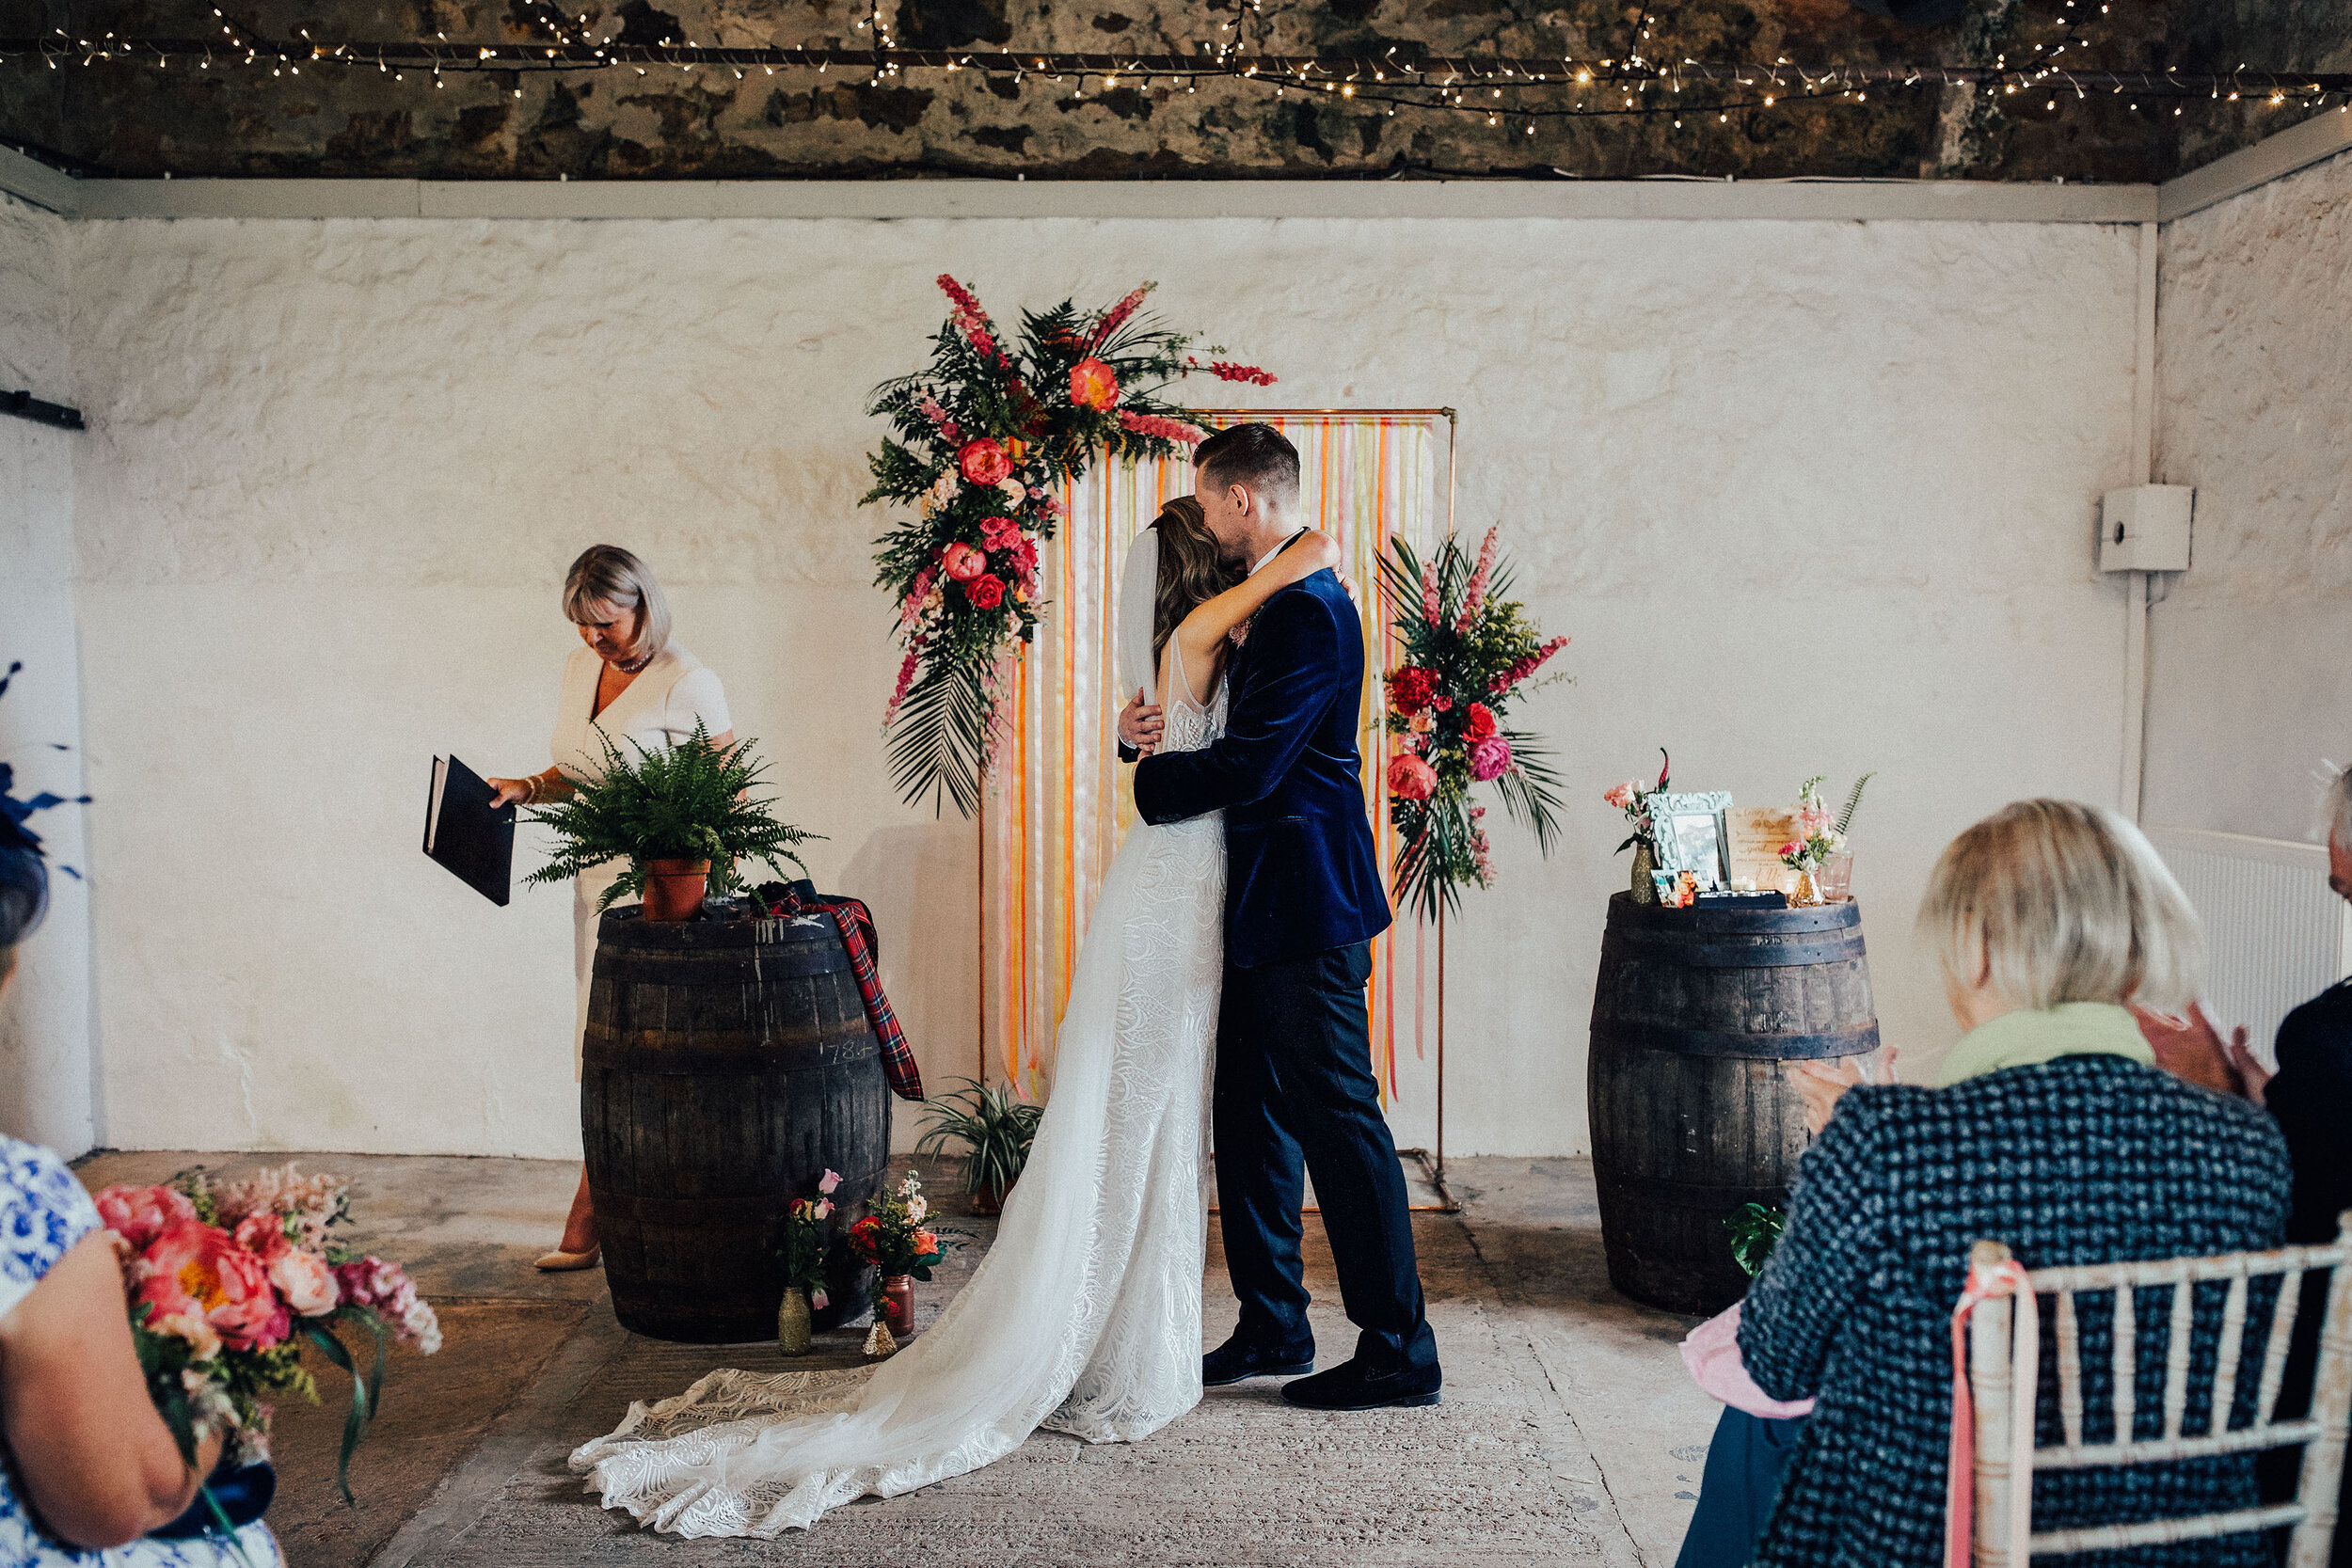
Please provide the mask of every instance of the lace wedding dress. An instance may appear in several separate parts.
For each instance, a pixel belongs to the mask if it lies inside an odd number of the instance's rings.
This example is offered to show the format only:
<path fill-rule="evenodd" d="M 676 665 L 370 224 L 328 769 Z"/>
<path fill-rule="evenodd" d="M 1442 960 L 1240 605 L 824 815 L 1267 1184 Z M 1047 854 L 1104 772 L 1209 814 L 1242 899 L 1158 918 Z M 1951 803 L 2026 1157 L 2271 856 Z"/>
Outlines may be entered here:
<path fill-rule="evenodd" d="M 996 1240 L 969 1282 L 930 1330 L 871 1372 L 755 1374 L 720 1370 L 668 1402 L 634 1404 L 617 1431 L 580 1447 L 570 1461 L 606 1505 L 682 1536 L 777 1536 L 864 1495 L 896 1496 L 986 1465 L 1011 1451 L 1041 1426 L 1093 1442 L 1137 1442 L 1192 1408 L 1201 1398 L 1201 1321 L 1206 1223 L 1207 1102 L 1221 975 L 1224 859 L 1221 814 L 1166 827 L 1136 824 L 1104 880 L 1059 1029 L 1053 1088 L 1025 1171 L 1005 1206 Z M 1164 750 L 1200 749 L 1221 731 L 1222 687 L 1206 708 L 1192 698 L 1173 640 Z"/>

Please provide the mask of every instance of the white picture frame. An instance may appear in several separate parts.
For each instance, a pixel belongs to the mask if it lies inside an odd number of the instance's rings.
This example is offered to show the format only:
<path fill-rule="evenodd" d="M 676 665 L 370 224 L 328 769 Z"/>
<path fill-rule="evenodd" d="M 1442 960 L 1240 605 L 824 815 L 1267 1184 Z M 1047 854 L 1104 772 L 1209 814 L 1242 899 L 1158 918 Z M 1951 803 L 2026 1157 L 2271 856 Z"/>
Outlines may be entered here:
<path fill-rule="evenodd" d="M 1653 826 L 1654 856 L 1659 869 L 1677 873 L 1692 872 L 1697 888 L 1709 892 L 1728 885 L 1724 813 L 1734 804 L 1729 792 L 1708 792 L 1658 794 L 1649 798 L 1648 807 Z"/>

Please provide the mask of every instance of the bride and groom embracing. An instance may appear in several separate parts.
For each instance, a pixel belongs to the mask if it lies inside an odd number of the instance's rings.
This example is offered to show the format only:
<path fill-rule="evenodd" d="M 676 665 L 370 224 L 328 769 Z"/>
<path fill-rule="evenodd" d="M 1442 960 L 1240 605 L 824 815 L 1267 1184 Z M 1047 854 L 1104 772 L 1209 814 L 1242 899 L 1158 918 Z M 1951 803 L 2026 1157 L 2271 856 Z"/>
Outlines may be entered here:
<path fill-rule="evenodd" d="M 1195 452 L 1196 495 L 1170 502 L 1130 551 L 1119 610 L 1121 756 L 1132 758 L 1140 817 L 1103 881 L 1058 1031 L 1053 1088 L 1025 1168 L 978 1270 L 926 1334 L 871 1372 L 755 1374 L 723 1370 L 576 1450 L 571 1462 L 606 1504 L 677 1534 L 773 1536 L 864 1495 L 895 1496 L 995 1461 L 1041 1427 L 1097 1442 L 1139 1441 L 1195 1406 L 1204 1386 L 1281 1375 L 1288 1403 L 1328 1411 L 1438 1403 L 1442 1381 L 1417 1271 L 1404 1180 L 1370 1066 L 1366 1006 L 1370 940 L 1391 923 L 1363 803 L 1357 731 L 1364 673 L 1360 618 L 1336 572 L 1337 543 L 1297 524 L 1298 454 L 1273 427 L 1248 423 L 1211 436 Z M 1316 1374 L 1300 1259 L 1302 1170 L 1312 1177 L 1357 1344 L 1353 1358 Z M 1241 1317 L 1225 1344 L 1200 1354 L 1211 1120 L 1224 1249 Z"/>

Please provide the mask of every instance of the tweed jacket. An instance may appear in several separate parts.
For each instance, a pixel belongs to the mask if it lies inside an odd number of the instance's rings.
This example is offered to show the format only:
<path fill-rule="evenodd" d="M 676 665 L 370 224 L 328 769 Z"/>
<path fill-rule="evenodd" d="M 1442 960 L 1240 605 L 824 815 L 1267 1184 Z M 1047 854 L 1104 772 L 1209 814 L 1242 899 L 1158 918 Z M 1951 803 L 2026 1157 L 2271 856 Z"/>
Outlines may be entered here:
<path fill-rule="evenodd" d="M 2083 1055 L 1993 1072 L 1949 1087 L 1863 1086 L 1848 1091 L 1822 1133 L 1801 1159 L 1785 1233 L 1744 1300 L 1739 1347 L 1751 1376 L 1773 1399 L 1818 1398 L 1753 1560 L 1759 1568 L 1932 1568 L 1941 1561 L 1952 1380 L 1950 1322 L 1975 1240 L 2002 1240 L 2028 1268 L 2226 1252 L 2277 1245 L 2287 1213 L 2290 1176 L 2284 1142 L 2262 1111 L 2118 1057 Z M 2035 1475 L 2036 1529 L 2254 1506 L 2251 1455 Z M 2112 1338 L 2103 1299 L 2089 1297 L 2081 1332 L 2085 1441 L 2112 1440 Z M 2137 1433 L 2160 1433 L 2169 1290 L 2138 1291 Z M 2247 1536 L 2065 1559 L 2069 1565 L 2265 1564 L 2257 1538 Z M 2213 1385 L 2222 1300 L 2218 1287 L 2200 1288 L 2193 1329 L 2189 1433 Z M 2052 1334 L 2044 1333 L 2041 1440 L 2058 1438 Z M 2254 1292 L 2244 1351 L 2256 1368 L 2275 1283 Z M 2258 1374 L 2239 1377 L 2233 1422 L 2247 1422 Z"/>

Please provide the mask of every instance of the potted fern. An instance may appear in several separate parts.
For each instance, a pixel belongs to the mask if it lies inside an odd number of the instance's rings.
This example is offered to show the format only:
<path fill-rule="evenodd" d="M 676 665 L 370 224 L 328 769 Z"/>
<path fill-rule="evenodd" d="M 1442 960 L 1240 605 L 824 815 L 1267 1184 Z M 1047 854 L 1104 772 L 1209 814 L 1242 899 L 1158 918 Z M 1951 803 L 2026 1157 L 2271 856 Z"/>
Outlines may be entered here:
<path fill-rule="evenodd" d="M 774 817 L 768 803 L 749 795 L 766 767 L 751 754 L 752 739 L 717 747 L 698 721 L 693 736 L 675 747 L 645 748 L 630 742 L 637 756 L 627 759 L 608 736 L 601 779 L 573 778 L 574 791 L 567 799 L 535 811 L 529 819 L 552 829 L 559 843 L 550 862 L 524 879 L 528 883 L 558 882 L 617 859 L 628 861 L 628 869 L 602 895 L 600 911 L 633 894 L 643 900 L 646 920 L 679 921 L 698 913 L 707 893 L 727 893 L 740 884 L 736 866 L 743 861 L 758 861 L 781 872 L 784 861 L 808 875 L 794 849 L 813 836 Z"/>
<path fill-rule="evenodd" d="M 1019 1100 L 1009 1087 L 962 1079 L 963 1088 L 936 1098 L 925 1107 L 929 1128 L 917 1143 L 917 1152 L 935 1156 L 945 1153 L 950 1138 L 965 1144 L 964 1187 L 976 1214 L 999 1213 L 1006 1197 L 1025 1166 L 1043 1109 L 1041 1105 Z"/>

